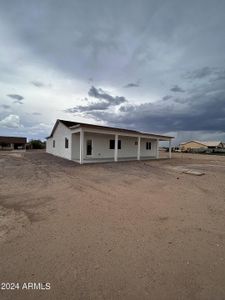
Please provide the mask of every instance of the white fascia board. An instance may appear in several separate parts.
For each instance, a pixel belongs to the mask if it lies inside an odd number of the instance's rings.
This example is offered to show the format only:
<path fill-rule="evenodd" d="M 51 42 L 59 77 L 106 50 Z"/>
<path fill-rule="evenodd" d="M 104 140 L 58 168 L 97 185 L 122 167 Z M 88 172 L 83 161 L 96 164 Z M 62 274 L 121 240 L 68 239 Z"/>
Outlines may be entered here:
<path fill-rule="evenodd" d="M 70 129 L 72 135 L 74 133 L 79 133 L 81 130 L 81 128 L 77 128 L 73 129 Z"/>

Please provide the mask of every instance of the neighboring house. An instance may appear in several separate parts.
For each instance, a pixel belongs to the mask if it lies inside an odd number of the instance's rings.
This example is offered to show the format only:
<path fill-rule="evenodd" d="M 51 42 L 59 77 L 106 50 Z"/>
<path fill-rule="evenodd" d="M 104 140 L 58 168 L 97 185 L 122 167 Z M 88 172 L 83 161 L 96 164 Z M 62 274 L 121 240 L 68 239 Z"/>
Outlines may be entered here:
<path fill-rule="evenodd" d="M 27 138 L 23 137 L 14 137 L 4 136 L 0 136 L 0 150 L 8 150 L 21 149 L 25 149 L 26 146 Z"/>
<path fill-rule="evenodd" d="M 127 160 L 137 160 L 144 159 L 159 158 L 159 141 L 169 141 L 169 156 L 171 159 L 171 140 L 173 137 L 169 136 L 140 132 L 139 131 L 88 124 L 84 123 L 61 120 L 57 120 L 50 135 L 47 139 L 46 147 L 46 151 L 54 155 L 78 162 L 81 164 L 87 162 L 93 162 Z"/>
<path fill-rule="evenodd" d="M 181 143 L 180 146 L 181 151 L 190 151 L 194 149 L 213 149 L 224 148 L 224 143 L 223 143 L 219 141 L 186 141 L 188 142 Z"/>

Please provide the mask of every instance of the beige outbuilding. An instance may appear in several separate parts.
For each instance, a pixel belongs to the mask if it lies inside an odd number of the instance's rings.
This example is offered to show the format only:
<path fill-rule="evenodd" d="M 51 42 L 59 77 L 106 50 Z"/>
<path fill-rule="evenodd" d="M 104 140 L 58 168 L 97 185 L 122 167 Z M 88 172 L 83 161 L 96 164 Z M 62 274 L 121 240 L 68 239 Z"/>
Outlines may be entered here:
<path fill-rule="evenodd" d="M 220 141 L 199 141 L 191 140 L 193 141 L 188 141 L 180 144 L 180 147 L 181 151 L 190 151 L 194 149 L 212 149 L 223 148 L 224 144 Z"/>

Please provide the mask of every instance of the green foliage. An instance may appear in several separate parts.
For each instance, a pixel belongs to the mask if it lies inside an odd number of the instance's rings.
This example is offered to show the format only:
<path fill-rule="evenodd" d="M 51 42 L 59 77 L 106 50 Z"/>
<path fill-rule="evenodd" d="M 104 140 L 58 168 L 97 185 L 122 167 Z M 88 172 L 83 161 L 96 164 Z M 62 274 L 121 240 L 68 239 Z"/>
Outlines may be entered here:
<path fill-rule="evenodd" d="M 46 143 L 41 141 L 42 140 L 31 140 L 29 143 L 31 149 L 44 149 L 46 147 Z"/>

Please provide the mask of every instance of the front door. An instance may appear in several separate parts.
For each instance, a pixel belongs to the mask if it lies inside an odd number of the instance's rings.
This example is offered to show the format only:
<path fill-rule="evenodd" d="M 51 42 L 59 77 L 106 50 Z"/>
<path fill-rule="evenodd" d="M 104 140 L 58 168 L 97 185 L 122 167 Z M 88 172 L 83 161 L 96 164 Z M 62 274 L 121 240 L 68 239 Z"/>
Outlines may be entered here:
<path fill-rule="evenodd" d="M 86 145 L 87 145 L 86 148 L 86 154 L 90 156 L 91 154 L 92 156 L 92 140 L 87 140 Z"/>

